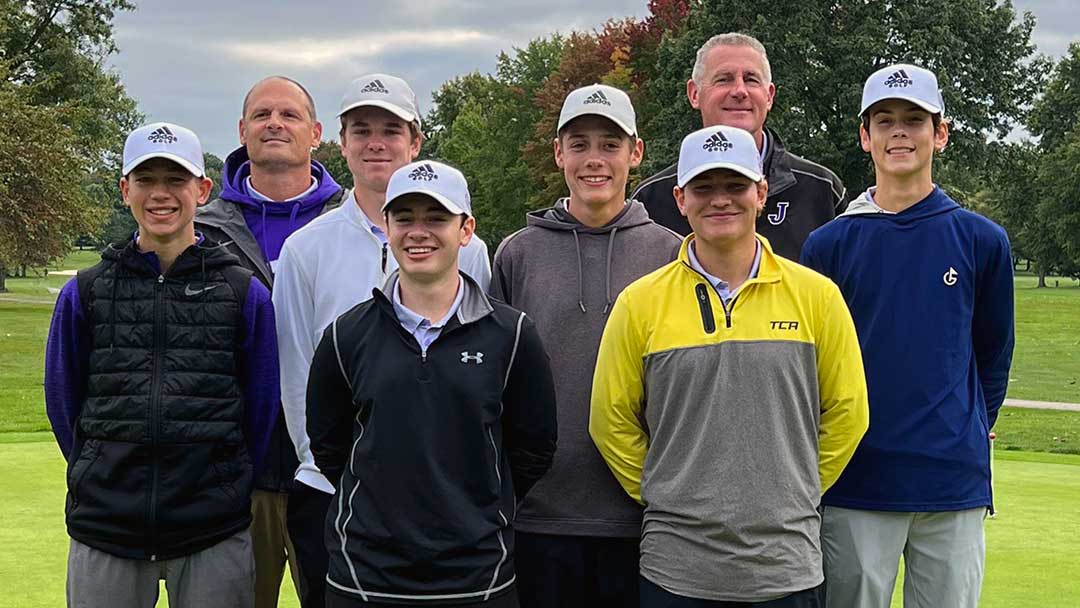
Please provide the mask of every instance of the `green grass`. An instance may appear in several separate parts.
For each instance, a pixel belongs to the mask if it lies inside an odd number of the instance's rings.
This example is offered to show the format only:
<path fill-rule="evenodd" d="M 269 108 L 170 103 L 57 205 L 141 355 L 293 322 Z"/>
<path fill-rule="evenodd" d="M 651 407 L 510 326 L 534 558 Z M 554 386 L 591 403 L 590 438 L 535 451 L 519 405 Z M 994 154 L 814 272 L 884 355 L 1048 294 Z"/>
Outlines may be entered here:
<path fill-rule="evenodd" d="M 1044 452 L 1066 454 L 1080 454 L 1080 412 L 1072 411 L 1061 411 L 1004 407 L 1000 412 L 994 429 L 997 435 L 996 446 L 997 452 L 1006 451 Z"/>
<path fill-rule="evenodd" d="M 63 511 L 65 498 L 65 463 L 49 434 L 39 434 L 44 441 L 0 444 L 0 458 L 4 463 L 4 490 L 0 494 L 0 545 L 8 549 L 0 553 L 0 588 L 5 598 L 0 605 L 26 608 L 64 606 L 66 559 L 69 540 L 66 534 Z M 286 571 L 279 604 L 283 608 L 295 608 L 299 605 L 289 576 Z M 158 606 L 168 606 L 163 592 Z"/>
<path fill-rule="evenodd" d="M 1041 608 L 1066 605 L 1080 595 L 1080 578 L 1075 577 L 1075 564 L 1080 563 L 1080 518 L 1076 518 L 1076 504 L 1080 503 L 1080 456 L 997 451 L 995 467 L 995 488 L 998 516 L 986 522 L 987 546 L 987 567 L 981 605 L 985 608 Z M 0 460 L 5 463 L 4 490 L 0 495 L 0 512 L 4 515 L 0 528 L 0 545 L 9 549 L 0 553 L 0 586 L 13 605 L 28 608 L 63 606 L 68 538 L 64 529 L 63 508 L 65 491 L 64 462 L 48 434 L 40 434 L 40 442 L 0 443 Z M 287 574 L 280 605 L 287 608 L 298 606 Z M 892 605 L 900 607 L 898 596 Z"/>
<path fill-rule="evenodd" d="M 4 431 L 32 431 L 45 430 L 49 428 L 44 409 L 43 389 L 44 345 L 46 340 L 53 304 L 12 303 L 0 299 L 0 428 Z"/>
<path fill-rule="evenodd" d="M 1080 284 L 1076 280 L 1048 277 L 1049 288 L 1036 289 L 1036 278 L 1029 275 L 1018 275 L 1015 281 L 1016 331 L 1017 337 L 1008 393 L 1009 398 L 1069 402 L 1080 402 Z M 1054 288 L 1054 281 L 1058 281 L 1061 286 Z"/>

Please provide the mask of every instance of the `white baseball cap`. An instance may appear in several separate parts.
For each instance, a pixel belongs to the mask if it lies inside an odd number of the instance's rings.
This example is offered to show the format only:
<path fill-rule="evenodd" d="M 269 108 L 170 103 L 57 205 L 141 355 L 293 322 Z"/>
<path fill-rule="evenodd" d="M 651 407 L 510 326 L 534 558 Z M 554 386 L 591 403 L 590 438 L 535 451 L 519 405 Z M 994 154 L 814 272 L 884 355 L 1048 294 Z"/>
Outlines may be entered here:
<path fill-rule="evenodd" d="M 557 132 L 562 130 L 565 125 L 574 119 L 586 115 L 595 115 L 604 117 L 612 121 L 631 137 L 635 137 L 637 132 L 635 111 L 628 95 L 623 91 L 611 86 L 600 84 L 594 84 L 571 91 L 565 98 L 558 121 Z"/>
<path fill-rule="evenodd" d="M 760 155 L 753 137 L 750 133 L 740 128 L 725 126 L 712 126 L 695 131 L 684 138 L 681 145 L 677 171 L 677 185 L 682 188 L 695 177 L 707 171 L 715 169 L 728 169 L 736 172 L 755 182 L 760 182 L 763 178 Z"/>
<path fill-rule="evenodd" d="M 409 194 L 423 194 L 436 200 L 451 214 L 471 216 L 471 200 L 466 179 L 459 170 L 437 161 L 417 161 L 404 166 L 393 173 L 389 181 L 386 192 L 386 200 L 381 210 L 384 214 L 396 199 Z"/>
<path fill-rule="evenodd" d="M 177 163 L 197 177 L 203 177 L 205 173 L 202 147 L 198 137 L 191 130 L 171 123 L 155 122 L 141 127 L 131 132 L 126 139 L 123 154 L 122 174 L 126 176 L 139 165 L 148 160 L 155 158 L 164 158 Z"/>
<path fill-rule="evenodd" d="M 372 106 L 387 110 L 406 122 L 420 124 L 420 118 L 416 95 L 406 81 L 397 77 L 380 73 L 375 73 L 359 77 L 350 83 L 341 101 L 338 117 L 357 107 Z"/>
<path fill-rule="evenodd" d="M 908 64 L 896 64 L 876 71 L 867 79 L 864 85 L 860 112 L 860 116 L 864 115 L 871 106 L 882 100 L 895 99 L 910 101 L 932 114 L 944 114 L 944 105 L 936 77 L 933 72 L 920 67 Z"/>

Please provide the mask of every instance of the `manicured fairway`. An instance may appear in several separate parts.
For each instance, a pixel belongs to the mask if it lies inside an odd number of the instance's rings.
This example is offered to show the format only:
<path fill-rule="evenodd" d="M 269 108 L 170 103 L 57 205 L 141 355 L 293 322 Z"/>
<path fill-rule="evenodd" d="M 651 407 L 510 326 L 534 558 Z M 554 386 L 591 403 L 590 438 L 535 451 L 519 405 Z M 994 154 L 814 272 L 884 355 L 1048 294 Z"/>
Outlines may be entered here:
<path fill-rule="evenodd" d="M 986 581 L 981 605 L 988 608 L 1041 608 L 1074 606 L 1080 594 L 1080 580 L 1075 569 L 1080 560 L 1080 523 L 1076 505 L 1080 503 L 1080 456 L 998 451 L 996 458 L 996 492 L 999 515 L 986 523 L 988 551 Z M 0 604 L 30 608 L 63 606 L 65 561 L 67 541 L 63 523 L 64 464 L 49 434 L 20 435 L 21 443 L 0 443 L 0 461 L 4 462 L 3 490 L 0 494 L 0 547 L 0 586 L 6 599 Z M 283 590 L 281 606 L 297 606 L 290 583 Z"/>

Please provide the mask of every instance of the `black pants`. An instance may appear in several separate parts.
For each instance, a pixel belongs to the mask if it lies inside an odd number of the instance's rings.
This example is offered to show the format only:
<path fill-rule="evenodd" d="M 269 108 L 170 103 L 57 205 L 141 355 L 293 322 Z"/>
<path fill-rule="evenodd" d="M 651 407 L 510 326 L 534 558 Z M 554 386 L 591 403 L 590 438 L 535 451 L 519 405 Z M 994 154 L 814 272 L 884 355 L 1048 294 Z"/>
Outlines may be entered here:
<path fill-rule="evenodd" d="M 518 600 L 516 592 L 512 587 L 509 591 L 483 602 L 457 603 L 452 604 L 423 602 L 423 605 L 433 608 L 519 608 Z M 326 608 L 403 608 L 403 604 L 394 604 L 367 602 L 342 595 L 335 592 L 331 589 L 326 595 Z"/>
<path fill-rule="evenodd" d="M 515 532 L 515 559 L 518 593 L 522 608 L 638 608 L 639 542 L 638 538 L 609 538 L 548 535 Z"/>
<path fill-rule="evenodd" d="M 686 597 L 671 593 L 641 576 L 640 581 L 641 608 L 824 608 L 824 584 L 777 599 L 764 602 L 743 603 L 705 600 Z"/>
<path fill-rule="evenodd" d="M 290 492 L 287 504 L 286 525 L 296 556 L 299 586 L 297 590 L 302 608 L 323 608 L 326 603 L 326 577 L 328 565 L 328 556 L 325 540 L 325 518 L 333 496 L 297 483 L 298 488 Z"/>

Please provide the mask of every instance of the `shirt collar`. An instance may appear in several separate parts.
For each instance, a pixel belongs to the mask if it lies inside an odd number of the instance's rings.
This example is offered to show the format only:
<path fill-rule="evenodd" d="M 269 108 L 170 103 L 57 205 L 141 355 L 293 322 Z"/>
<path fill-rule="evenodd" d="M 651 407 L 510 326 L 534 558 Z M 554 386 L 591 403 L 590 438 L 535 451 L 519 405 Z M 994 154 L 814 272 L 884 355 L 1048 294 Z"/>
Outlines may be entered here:
<path fill-rule="evenodd" d="M 356 198 L 354 189 L 350 195 L 350 203 L 355 206 L 355 211 L 363 228 L 376 236 L 380 243 L 387 244 L 388 240 L 386 234 L 379 226 L 375 225 L 360 206 Z"/>
<path fill-rule="evenodd" d="M 400 279 L 395 281 L 392 294 L 392 301 L 395 312 L 401 325 L 411 333 L 415 333 L 421 327 L 442 329 L 457 312 L 462 302 L 464 293 L 464 279 L 459 278 L 459 282 L 455 298 L 451 306 L 445 316 L 437 322 L 432 323 L 422 316 L 409 309 L 402 303 L 400 291 Z"/>
<path fill-rule="evenodd" d="M 305 197 L 313 192 L 318 188 L 319 184 L 313 175 L 311 178 L 311 183 L 307 190 L 295 196 L 282 201 L 277 201 L 263 194 L 254 188 L 250 175 L 245 180 L 244 184 L 248 194 L 253 198 L 261 201 L 272 202 L 291 202 Z"/>
<path fill-rule="evenodd" d="M 761 165 L 763 168 L 765 165 L 766 156 L 768 152 L 769 142 L 768 132 L 763 129 L 762 136 L 762 144 L 761 149 L 759 154 Z"/>
<path fill-rule="evenodd" d="M 706 277 L 709 282 L 719 291 L 727 291 L 729 286 L 725 281 L 708 273 L 700 263 L 696 256 L 695 250 L 696 240 L 691 242 L 688 248 L 689 261 L 692 268 Z M 762 247 L 760 242 L 755 237 L 756 248 L 754 260 L 747 279 L 757 278 L 759 272 L 762 253 Z"/>

